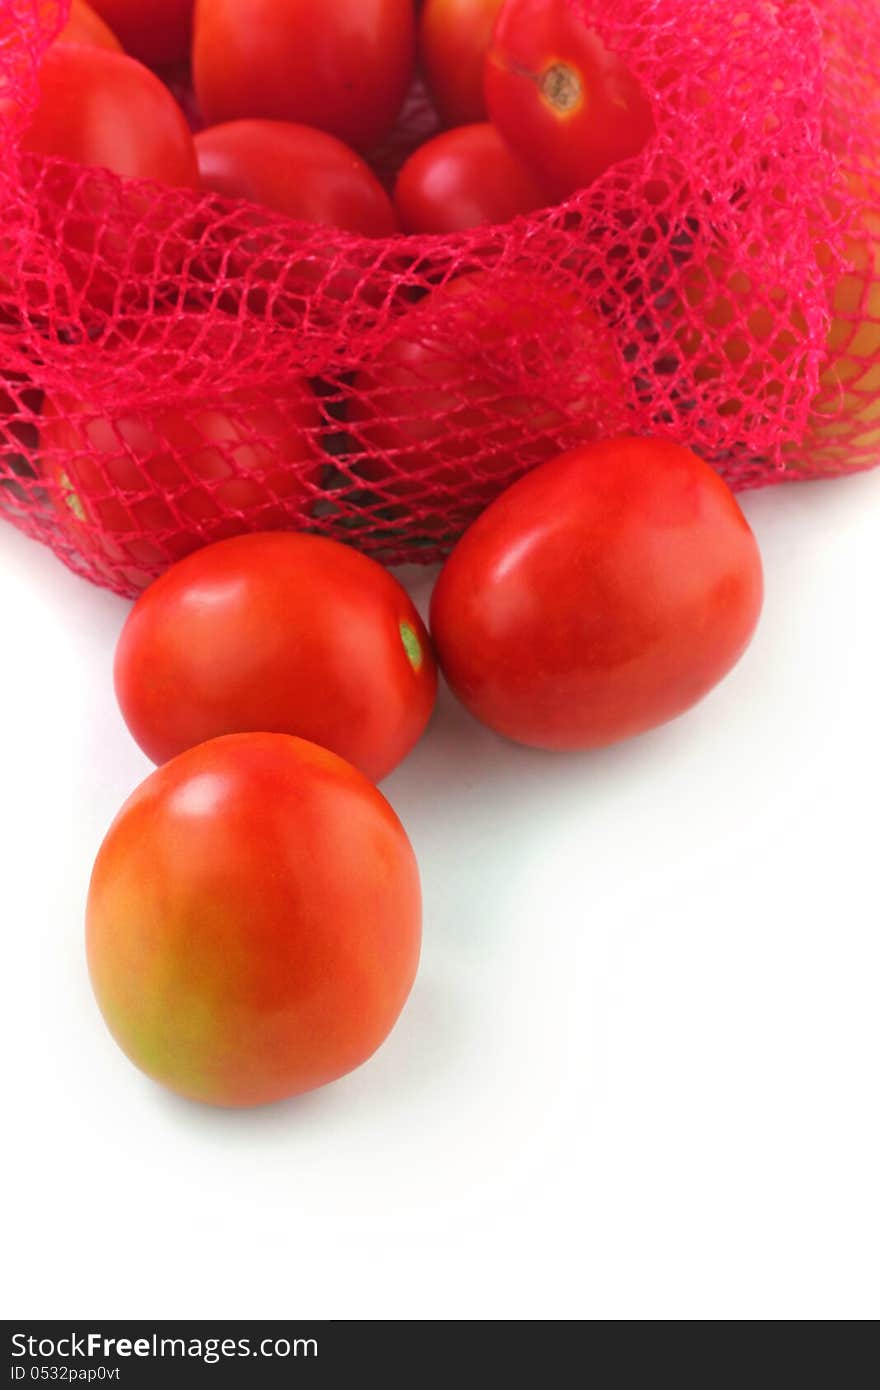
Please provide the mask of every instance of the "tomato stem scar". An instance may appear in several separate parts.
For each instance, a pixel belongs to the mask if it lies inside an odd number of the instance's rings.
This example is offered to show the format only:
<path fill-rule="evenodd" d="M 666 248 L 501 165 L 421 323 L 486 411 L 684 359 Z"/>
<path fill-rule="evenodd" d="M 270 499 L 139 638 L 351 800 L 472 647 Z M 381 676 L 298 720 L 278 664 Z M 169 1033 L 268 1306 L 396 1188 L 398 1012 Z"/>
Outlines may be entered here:
<path fill-rule="evenodd" d="M 402 643 L 413 669 L 418 673 L 423 663 L 424 655 L 421 643 L 415 630 L 406 620 L 402 620 L 399 625 L 399 631 Z"/>
<path fill-rule="evenodd" d="M 565 63 L 556 62 L 542 74 L 539 86 L 542 97 L 555 111 L 567 114 L 579 108 L 584 101 L 584 88 L 583 83 L 577 71 Z"/>

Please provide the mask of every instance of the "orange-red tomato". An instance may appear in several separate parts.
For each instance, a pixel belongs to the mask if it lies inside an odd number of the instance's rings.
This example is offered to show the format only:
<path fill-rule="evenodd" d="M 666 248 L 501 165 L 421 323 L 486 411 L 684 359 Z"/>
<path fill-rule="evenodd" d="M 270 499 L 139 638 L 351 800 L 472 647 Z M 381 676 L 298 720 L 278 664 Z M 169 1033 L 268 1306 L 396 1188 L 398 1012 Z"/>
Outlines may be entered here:
<path fill-rule="evenodd" d="M 445 125 L 454 126 L 486 121 L 487 115 L 484 87 L 484 68 L 494 24 L 505 0 L 426 0 L 420 17 L 419 44 L 421 62 L 432 99 Z"/>
<path fill-rule="evenodd" d="M 319 433 L 322 417 L 315 397 L 303 382 L 276 405 L 244 388 L 218 401 L 177 403 L 173 381 L 162 384 L 164 403 L 152 410 L 133 410 L 112 419 L 86 401 L 57 396 L 45 402 L 40 436 L 42 469 L 66 535 L 87 559 L 133 589 L 143 589 L 164 567 L 205 543 L 247 531 L 305 524 L 319 478 Z"/>
<path fill-rule="evenodd" d="M 755 539 L 732 493 L 705 462 L 686 449 L 662 440 L 627 438 L 586 445 L 544 465 L 515 484 L 482 514 L 452 552 L 433 593 L 430 622 L 441 667 L 454 692 L 477 718 L 504 736 L 531 746 L 555 750 L 596 748 L 637 734 L 682 714 L 720 681 L 744 652 L 759 618 L 763 591 L 761 561 Z"/>
<path fill-rule="evenodd" d="M 538 182 L 490 123 L 461 126 L 436 136 L 414 152 L 399 173 L 393 200 L 402 229 L 410 233 L 452 233 L 478 226 L 503 223 L 543 206 L 547 201 Z"/>
<path fill-rule="evenodd" d="M 122 45 L 109 26 L 93 8 L 83 0 L 73 0 L 70 15 L 56 42 L 61 43 L 78 43 L 102 47 L 117 51 L 122 51 Z"/>
<path fill-rule="evenodd" d="M 354 455 L 353 465 L 361 477 L 380 486 L 381 496 L 390 500 L 431 498 L 439 488 L 471 514 L 517 473 L 556 454 L 564 444 L 595 437 L 594 406 L 624 399 L 625 387 L 608 331 L 574 294 L 525 271 L 500 282 L 483 273 L 466 274 L 442 286 L 400 319 L 398 332 L 359 373 L 352 389 L 348 420 L 356 440 L 373 454 Z M 541 347 L 549 314 L 566 322 L 567 347 L 578 366 L 572 385 L 583 392 L 565 417 L 545 403 L 539 384 L 534 395 L 504 384 L 504 365 L 515 341 L 525 362 L 542 366 Z"/>
<path fill-rule="evenodd" d="M 226 197 L 246 199 L 298 220 L 346 229 L 363 235 L 379 237 L 393 234 L 397 224 L 389 197 L 365 161 L 335 137 L 318 130 L 288 122 L 265 120 L 241 120 L 209 128 L 195 137 L 202 187 Z"/>
<path fill-rule="evenodd" d="M 425 730 L 433 708 L 438 678 L 428 636 L 407 591 L 379 564 L 347 546 L 314 535 L 262 534 L 243 536 L 204 548 L 173 567 L 140 597 L 124 627 L 116 653 L 115 682 L 120 706 L 133 737 L 153 760 L 161 763 L 187 748 L 222 734 L 253 731 L 291 733 L 333 750 L 377 782 L 387 775 L 411 750 Z"/>
<path fill-rule="evenodd" d="M 184 62 L 189 57 L 194 0 L 89 0 L 94 9 L 107 21 L 128 52 L 143 62 L 152 66 L 161 66 Z"/>
<path fill-rule="evenodd" d="M 415 20 L 412 0 L 275 0 L 197 0 L 192 60 L 196 92 L 208 124 L 258 117 L 297 122 L 324 130 L 358 149 L 371 149 L 394 125 L 413 74 L 415 53 Z"/>
<path fill-rule="evenodd" d="M 388 803 L 364 776 L 335 755 L 297 738 L 275 734 L 250 734 L 218 739 L 188 751 L 150 775 L 121 808 L 102 845 L 93 870 L 87 906 L 87 956 L 95 996 L 113 1037 L 135 1065 L 156 1081 L 192 1100 L 231 1107 L 267 1104 L 327 1084 L 364 1063 L 386 1038 L 405 1003 L 416 974 L 421 936 L 421 897 L 417 864 L 405 831 Z"/>
<path fill-rule="evenodd" d="M 563 198 L 593 181 L 609 167 L 642 151 L 653 132 L 653 116 L 644 89 L 624 63 L 607 49 L 597 34 L 587 27 L 570 0 L 507 0 L 495 26 L 485 72 L 485 92 L 490 119 L 555 197 Z"/>

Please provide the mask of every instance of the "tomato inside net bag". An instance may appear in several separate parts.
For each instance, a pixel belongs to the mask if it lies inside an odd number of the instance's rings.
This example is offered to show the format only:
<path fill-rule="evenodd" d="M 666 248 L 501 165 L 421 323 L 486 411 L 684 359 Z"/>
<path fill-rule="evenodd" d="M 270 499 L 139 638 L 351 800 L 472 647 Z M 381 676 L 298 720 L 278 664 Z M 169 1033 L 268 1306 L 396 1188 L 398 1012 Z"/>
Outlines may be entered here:
<path fill-rule="evenodd" d="M 655 134 L 639 155 L 614 166 L 568 201 L 507 225 L 450 236 L 373 239 L 289 221 L 261 208 L 114 176 L 21 152 L 38 91 L 40 57 L 67 17 L 69 0 L 0 0 L 0 509 L 16 526 L 51 545 L 73 569 L 122 593 L 134 593 L 188 550 L 243 530 L 305 527 L 356 545 L 389 563 L 438 559 L 485 504 L 523 471 L 571 444 L 624 431 L 668 436 L 698 449 L 738 488 L 870 467 L 880 455 L 880 8 L 869 0 L 569 0 L 640 81 L 653 110 Z M 389 183 L 407 152 L 437 126 L 418 85 L 374 164 Z"/>

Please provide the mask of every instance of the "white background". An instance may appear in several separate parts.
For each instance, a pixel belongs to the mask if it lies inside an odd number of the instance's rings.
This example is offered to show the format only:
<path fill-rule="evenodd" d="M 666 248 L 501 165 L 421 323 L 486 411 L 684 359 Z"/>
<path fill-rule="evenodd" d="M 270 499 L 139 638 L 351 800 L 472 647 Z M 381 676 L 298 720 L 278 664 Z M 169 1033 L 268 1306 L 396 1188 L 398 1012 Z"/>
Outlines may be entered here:
<path fill-rule="evenodd" d="M 325 1091 L 262 1112 L 220 1113 L 174 1100 L 140 1076 L 115 1048 L 92 1002 L 83 960 L 82 910 L 91 863 L 110 818 L 149 767 L 124 731 L 111 691 L 111 652 L 128 605 L 68 574 L 51 555 L 4 525 L 0 531 L 2 776 L 0 897 L 6 1120 L 2 1151 L 7 1288 L 3 1311 L 8 1317 L 711 1318 L 870 1318 L 880 1314 L 880 1086 L 880 913 L 878 909 L 880 475 L 770 490 L 744 502 L 765 553 L 768 598 L 760 635 L 739 669 L 695 712 L 667 728 L 602 754 L 566 759 L 514 749 L 477 726 L 444 695 L 428 738 L 384 787 L 410 832 L 422 865 L 426 904 L 424 960 L 411 1002 L 390 1040 L 369 1066 Z M 413 592 L 426 597 L 431 576 L 415 574 Z"/>

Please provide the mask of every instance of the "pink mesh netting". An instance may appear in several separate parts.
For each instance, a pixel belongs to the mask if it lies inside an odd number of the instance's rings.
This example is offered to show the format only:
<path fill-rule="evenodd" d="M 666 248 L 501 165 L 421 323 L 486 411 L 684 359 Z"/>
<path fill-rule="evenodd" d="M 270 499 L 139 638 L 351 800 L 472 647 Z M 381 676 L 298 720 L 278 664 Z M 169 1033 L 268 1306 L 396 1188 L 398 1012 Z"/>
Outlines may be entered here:
<path fill-rule="evenodd" d="M 388 562 L 438 558 L 486 502 L 525 469 L 573 442 L 623 431 L 671 436 L 703 452 L 737 488 L 865 468 L 880 457 L 880 6 L 868 0 L 570 0 L 640 77 L 655 109 L 656 136 L 646 150 L 564 204 L 505 226 L 460 235 L 375 241 L 286 220 L 264 210 L 21 155 L 19 141 L 35 99 L 41 53 L 66 18 L 69 0 L 0 0 L 0 509 L 16 526 L 46 542 L 75 570 L 122 593 L 133 593 L 187 550 L 244 529 L 307 527 L 354 544 Z M 373 161 L 387 178 L 437 122 L 417 85 L 394 133 Z"/>

